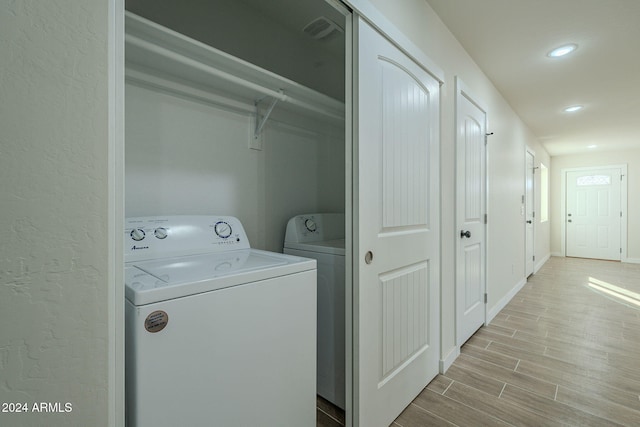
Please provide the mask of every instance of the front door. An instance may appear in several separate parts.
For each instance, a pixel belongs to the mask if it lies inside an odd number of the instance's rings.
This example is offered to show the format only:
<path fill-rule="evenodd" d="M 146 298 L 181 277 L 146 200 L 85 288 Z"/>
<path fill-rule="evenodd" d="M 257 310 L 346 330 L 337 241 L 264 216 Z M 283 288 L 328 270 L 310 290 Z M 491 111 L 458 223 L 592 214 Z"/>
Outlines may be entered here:
<path fill-rule="evenodd" d="M 612 260 L 621 260 L 621 223 L 622 219 L 621 198 L 622 171 L 620 167 L 606 168 L 566 172 L 566 255 L 573 257 L 592 258 Z"/>
<path fill-rule="evenodd" d="M 389 41 L 360 18 L 356 18 L 354 29 L 357 41 L 355 68 L 355 90 L 354 187 L 355 246 L 354 253 L 354 424 L 365 427 L 388 426 L 439 371 L 439 172 L 439 82 Z"/>
<path fill-rule="evenodd" d="M 485 321 L 485 211 L 485 197 L 486 189 L 485 180 L 486 150 L 485 146 L 486 134 L 486 114 L 469 96 L 461 87 L 461 83 L 458 79 L 457 108 L 457 124 L 456 147 L 457 166 L 456 181 L 456 205 L 457 227 L 455 237 L 457 241 L 456 274 L 457 345 L 462 345 Z"/>

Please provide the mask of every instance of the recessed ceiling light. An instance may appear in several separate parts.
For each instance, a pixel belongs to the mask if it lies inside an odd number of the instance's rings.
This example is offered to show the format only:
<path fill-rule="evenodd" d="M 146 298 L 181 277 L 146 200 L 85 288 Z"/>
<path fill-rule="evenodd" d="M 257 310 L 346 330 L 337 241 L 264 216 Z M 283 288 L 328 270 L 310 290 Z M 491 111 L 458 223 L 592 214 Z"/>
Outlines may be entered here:
<path fill-rule="evenodd" d="M 587 147 L 587 148 L 592 149 L 597 148 L 597 145 L 593 144 L 588 146 Z"/>
<path fill-rule="evenodd" d="M 569 112 L 569 113 L 578 111 L 582 109 L 584 107 L 581 105 L 573 105 L 575 106 L 571 106 L 564 109 L 565 112 Z"/>
<path fill-rule="evenodd" d="M 578 46 L 575 44 L 568 44 L 559 47 L 551 51 L 546 55 L 553 58 L 557 57 L 561 57 L 566 55 L 576 50 Z"/>

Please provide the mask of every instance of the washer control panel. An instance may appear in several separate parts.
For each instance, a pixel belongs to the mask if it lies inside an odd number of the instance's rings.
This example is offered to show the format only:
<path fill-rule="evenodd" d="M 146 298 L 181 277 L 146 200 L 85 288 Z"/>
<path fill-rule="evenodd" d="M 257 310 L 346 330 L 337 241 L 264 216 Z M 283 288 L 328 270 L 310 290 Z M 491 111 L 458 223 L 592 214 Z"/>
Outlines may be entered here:
<path fill-rule="evenodd" d="M 295 216 L 289 220 L 286 229 L 285 242 L 304 243 L 340 239 L 344 239 L 345 233 L 345 216 L 341 213 L 317 213 L 313 214 L 306 214 Z"/>
<path fill-rule="evenodd" d="M 227 216 L 188 215 L 177 215 L 173 216 L 135 217 L 125 219 L 125 262 L 139 260 L 160 258 L 175 256 L 214 252 L 222 252 L 241 249 L 249 249 L 250 245 L 242 224 L 236 217 Z"/>

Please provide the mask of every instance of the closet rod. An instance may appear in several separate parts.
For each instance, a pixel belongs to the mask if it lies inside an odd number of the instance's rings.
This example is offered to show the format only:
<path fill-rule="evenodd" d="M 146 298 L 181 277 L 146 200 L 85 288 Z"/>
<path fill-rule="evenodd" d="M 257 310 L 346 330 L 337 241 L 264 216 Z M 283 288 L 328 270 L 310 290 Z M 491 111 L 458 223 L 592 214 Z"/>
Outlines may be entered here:
<path fill-rule="evenodd" d="M 343 112 L 342 114 L 338 113 L 338 114 L 328 110 L 295 98 L 288 97 L 286 101 L 287 103 L 321 114 L 325 116 L 339 121 L 344 122 L 345 118 Z"/>
<path fill-rule="evenodd" d="M 140 39 L 127 33 L 126 38 L 126 42 L 132 45 L 153 53 L 157 54 L 171 60 L 176 61 L 182 64 L 205 72 L 211 75 L 228 81 L 271 97 L 276 98 L 281 101 L 287 101 L 288 97 L 279 91 L 269 89 L 215 68 L 170 50 L 149 42 Z"/>

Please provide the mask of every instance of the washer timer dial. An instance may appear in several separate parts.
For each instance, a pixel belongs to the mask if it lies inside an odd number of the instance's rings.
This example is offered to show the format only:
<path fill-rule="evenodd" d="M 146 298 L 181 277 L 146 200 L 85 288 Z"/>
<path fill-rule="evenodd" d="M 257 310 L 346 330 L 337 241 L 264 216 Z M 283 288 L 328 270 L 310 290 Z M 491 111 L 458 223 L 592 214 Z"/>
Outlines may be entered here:
<path fill-rule="evenodd" d="M 144 239 L 146 234 L 145 233 L 143 229 L 139 228 L 134 228 L 130 233 L 130 237 L 135 241 L 140 241 Z"/>
<path fill-rule="evenodd" d="M 160 239 L 164 239 L 168 236 L 167 229 L 166 229 L 163 227 L 159 227 L 154 230 L 154 234 L 156 238 Z"/>
<path fill-rule="evenodd" d="M 315 232 L 317 228 L 317 226 L 316 222 L 312 219 L 306 219 L 304 225 L 305 223 L 305 226 L 308 231 Z"/>
<path fill-rule="evenodd" d="M 232 233 L 232 228 L 228 223 L 223 221 L 218 221 L 214 226 L 214 230 L 217 236 L 223 239 L 226 239 L 230 237 Z"/>

